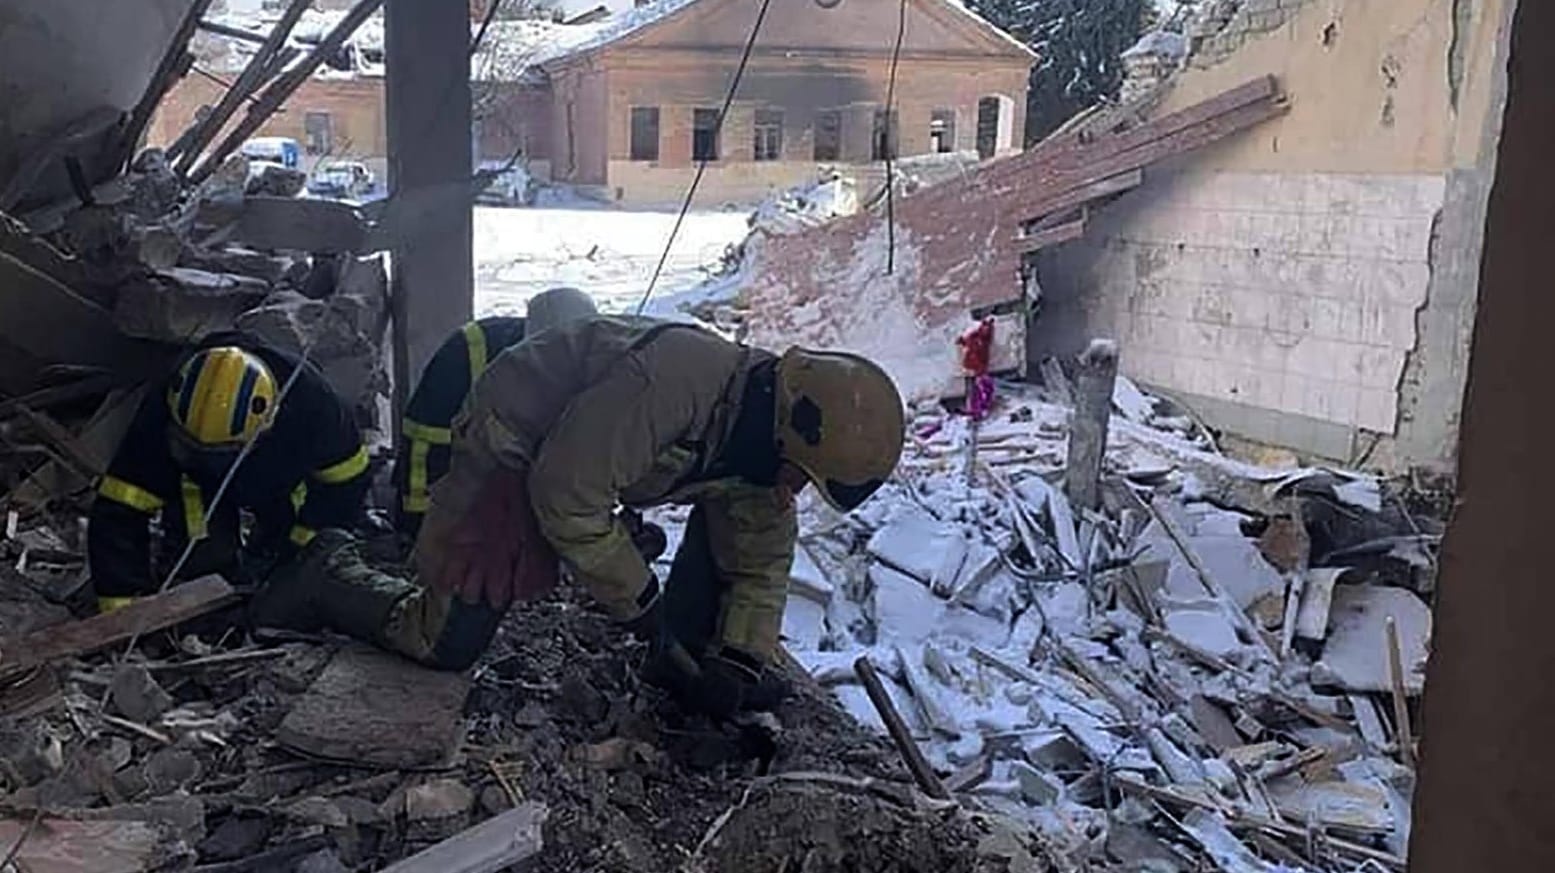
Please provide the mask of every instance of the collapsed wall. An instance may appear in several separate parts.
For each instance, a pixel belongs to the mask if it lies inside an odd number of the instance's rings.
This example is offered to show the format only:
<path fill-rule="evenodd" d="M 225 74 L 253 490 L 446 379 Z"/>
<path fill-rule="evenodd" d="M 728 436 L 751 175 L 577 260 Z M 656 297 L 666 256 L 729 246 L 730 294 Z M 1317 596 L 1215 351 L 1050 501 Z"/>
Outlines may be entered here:
<path fill-rule="evenodd" d="M 1403 0 L 1387 4 L 1298 0 L 1216 0 L 1202 7 L 1180 39 L 1148 39 L 1125 60 L 1132 76 L 1123 93 L 1152 115 L 1173 111 L 1256 74 L 1275 74 L 1291 98 L 1289 115 L 1153 173 L 1139 190 L 1095 214 L 1084 238 L 1038 256 L 1043 309 L 1028 338 L 1032 357 L 1075 354 L 1095 335 L 1119 340 L 1124 373 L 1189 402 L 1214 427 L 1321 456 L 1398 467 L 1450 468 L 1454 454 L 1477 284 L 1478 258 L 1502 104 L 1510 3 Z"/>

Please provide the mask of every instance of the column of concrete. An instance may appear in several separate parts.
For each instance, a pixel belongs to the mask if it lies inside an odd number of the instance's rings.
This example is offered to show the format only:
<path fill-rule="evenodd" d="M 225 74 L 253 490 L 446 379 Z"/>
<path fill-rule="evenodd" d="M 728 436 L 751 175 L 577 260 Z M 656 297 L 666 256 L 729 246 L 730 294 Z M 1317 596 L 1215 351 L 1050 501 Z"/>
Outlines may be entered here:
<path fill-rule="evenodd" d="M 470 66 L 471 18 L 466 0 L 386 0 L 386 85 L 389 185 L 405 230 L 393 253 L 395 300 L 396 396 L 402 398 L 444 337 L 473 317 L 473 218 L 470 195 L 473 166 Z"/>

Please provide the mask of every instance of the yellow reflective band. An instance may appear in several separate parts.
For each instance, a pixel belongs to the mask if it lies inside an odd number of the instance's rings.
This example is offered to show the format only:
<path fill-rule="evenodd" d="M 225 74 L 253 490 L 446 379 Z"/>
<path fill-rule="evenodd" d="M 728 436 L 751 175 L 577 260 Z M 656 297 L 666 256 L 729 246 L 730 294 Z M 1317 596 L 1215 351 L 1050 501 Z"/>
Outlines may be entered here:
<path fill-rule="evenodd" d="M 306 482 L 299 482 L 290 494 L 290 501 L 294 512 L 300 511 L 307 499 L 308 491 Z"/>
<path fill-rule="evenodd" d="M 428 495 L 411 495 L 407 494 L 402 502 L 403 509 L 406 513 L 422 515 L 426 513 L 430 507 L 430 500 Z"/>
<path fill-rule="evenodd" d="M 414 512 L 426 512 L 425 508 L 429 501 L 428 490 L 428 457 L 431 447 L 430 443 L 420 440 L 413 440 L 411 448 L 411 452 L 407 494 L 405 498 L 405 509 Z M 412 508 L 418 505 L 422 508 Z"/>
<path fill-rule="evenodd" d="M 470 382 L 471 386 L 485 369 L 488 361 L 486 338 L 483 330 L 478 322 L 470 322 L 463 329 L 469 358 Z"/>
<path fill-rule="evenodd" d="M 340 484 L 351 480 L 362 474 L 368 468 L 369 460 L 366 446 L 359 446 L 355 453 L 345 460 L 330 466 L 319 469 L 313 473 L 313 478 L 327 484 Z"/>
<path fill-rule="evenodd" d="M 452 439 L 450 427 L 438 427 L 421 423 L 409 418 L 404 418 L 402 431 L 406 437 L 413 440 L 418 440 L 437 445 L 450 445 Z"/>
<path fill-rule="evenodd" d="M 181 478 L 181 488 L 184 517 L 187 536 L 190 541 L 203 540 L 207 535 L 202 491 L 199 485 L 187 475 Z"/>
<path fill-rule="evenodd" d="M 301 525 L 297 525 L 292 527 L 289 534 L 289 538 L 292 543 L 300 547 L 305 547 L 314 539 L 317 534 L 315 530 Z"/>
<path fill-rule="evenodd" d="M 99 484 L 98 493 L 102 496 L 145 513 L 156 513 L 163 507 L 164 501 L 151 492 L 111 475 L 105 475 Z"/>
<path fill-rule="evenodd" d="M 112 596 L 101 596 L 97 598 L 98 614 L 108 614 L 129 605 L 135 601 L 136 597 L 122 596 L 118 597 Z"/>

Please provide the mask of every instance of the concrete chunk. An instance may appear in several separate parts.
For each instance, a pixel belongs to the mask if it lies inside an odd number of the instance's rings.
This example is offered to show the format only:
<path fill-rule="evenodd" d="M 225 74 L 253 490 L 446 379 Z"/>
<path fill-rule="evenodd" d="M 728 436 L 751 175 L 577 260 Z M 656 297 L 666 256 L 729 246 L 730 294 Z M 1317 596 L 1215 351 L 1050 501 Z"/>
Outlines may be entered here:
<path fill-rule="evenodd" d="M 1390 692 L 1391 686 L 1385 629 L 1386 618 L 1392 617 L 1397 625 L 1404 670 L 1404 684 L 1408 695 L 1418 695 L 1423 689 L 1427 654 L 1432 624 L 1429 608 L 1413 593 L 1401 588 L 1341 585 L 1334 592 L 1329 634 L 1322 657 L 1313 667 L 1314 684 L 1335 685 L 1347 691 Z"/>

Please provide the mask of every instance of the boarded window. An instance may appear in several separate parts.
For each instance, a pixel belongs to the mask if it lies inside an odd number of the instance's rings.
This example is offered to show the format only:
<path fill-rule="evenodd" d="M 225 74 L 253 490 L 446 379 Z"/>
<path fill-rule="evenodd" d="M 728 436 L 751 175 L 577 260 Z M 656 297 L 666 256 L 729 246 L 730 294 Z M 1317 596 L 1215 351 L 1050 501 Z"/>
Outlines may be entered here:
<path fill-rule="evenodd" d="M 977 150 L 981 158 L 993 157 L 997 150 L 1000 124 L 1000 100 L 996 97 L 986 97 L 979 100 L 977 122 Z"/>
<path fill-rule="evenodd" d="M 815 125 L 813 157 L 815 161 L 840 161 L 842 151 L 842 112 L 835 110 L 824 110 L 817 113 Z"/>
<path fill-rule="evenodd" d="M 630 115 L 630 159 L 634 161 L 655 161 L 659 159 L 660 125 L 660 111 L 658 107 L 632 107 Z"/>
<path fill-rule="evenodd" d="M 894 159 L 898 153 L 899 138 L 897 112 L 880 109 L 875 111 L 872 135 L 872 160 L 881 160 Z"/>
<path fill-rule="evenodd" d="M 775 110 L 757 110 L 755 114 L 754 137 L 754 150 L 753 157 L 755 161 L 774 161 L 782 159 L 783 141 L 783 112 Z"/>
<path fill-rule="evenodd" d="M 719 111 L 714 109 L 694 109 L 693 114 L 692 147 L 692 158 L 697 161 L 715 161 L 719 159 Z"/>
<path fill-rule="evenodd" d="M 930 126 L 930 136 L 931 150 L 935 153 L 948 153 L 955 149 L 955 111 L 942 109 L 932 111 Z"/>
<path fill-rule="evenodd" d="M 306 112 L 304 118 L 304 130 L 307 153 L 315 155 L 325 155 L 333 152 L 333 143 L 332 120 L 330 114 L 326 112 Z"/>

